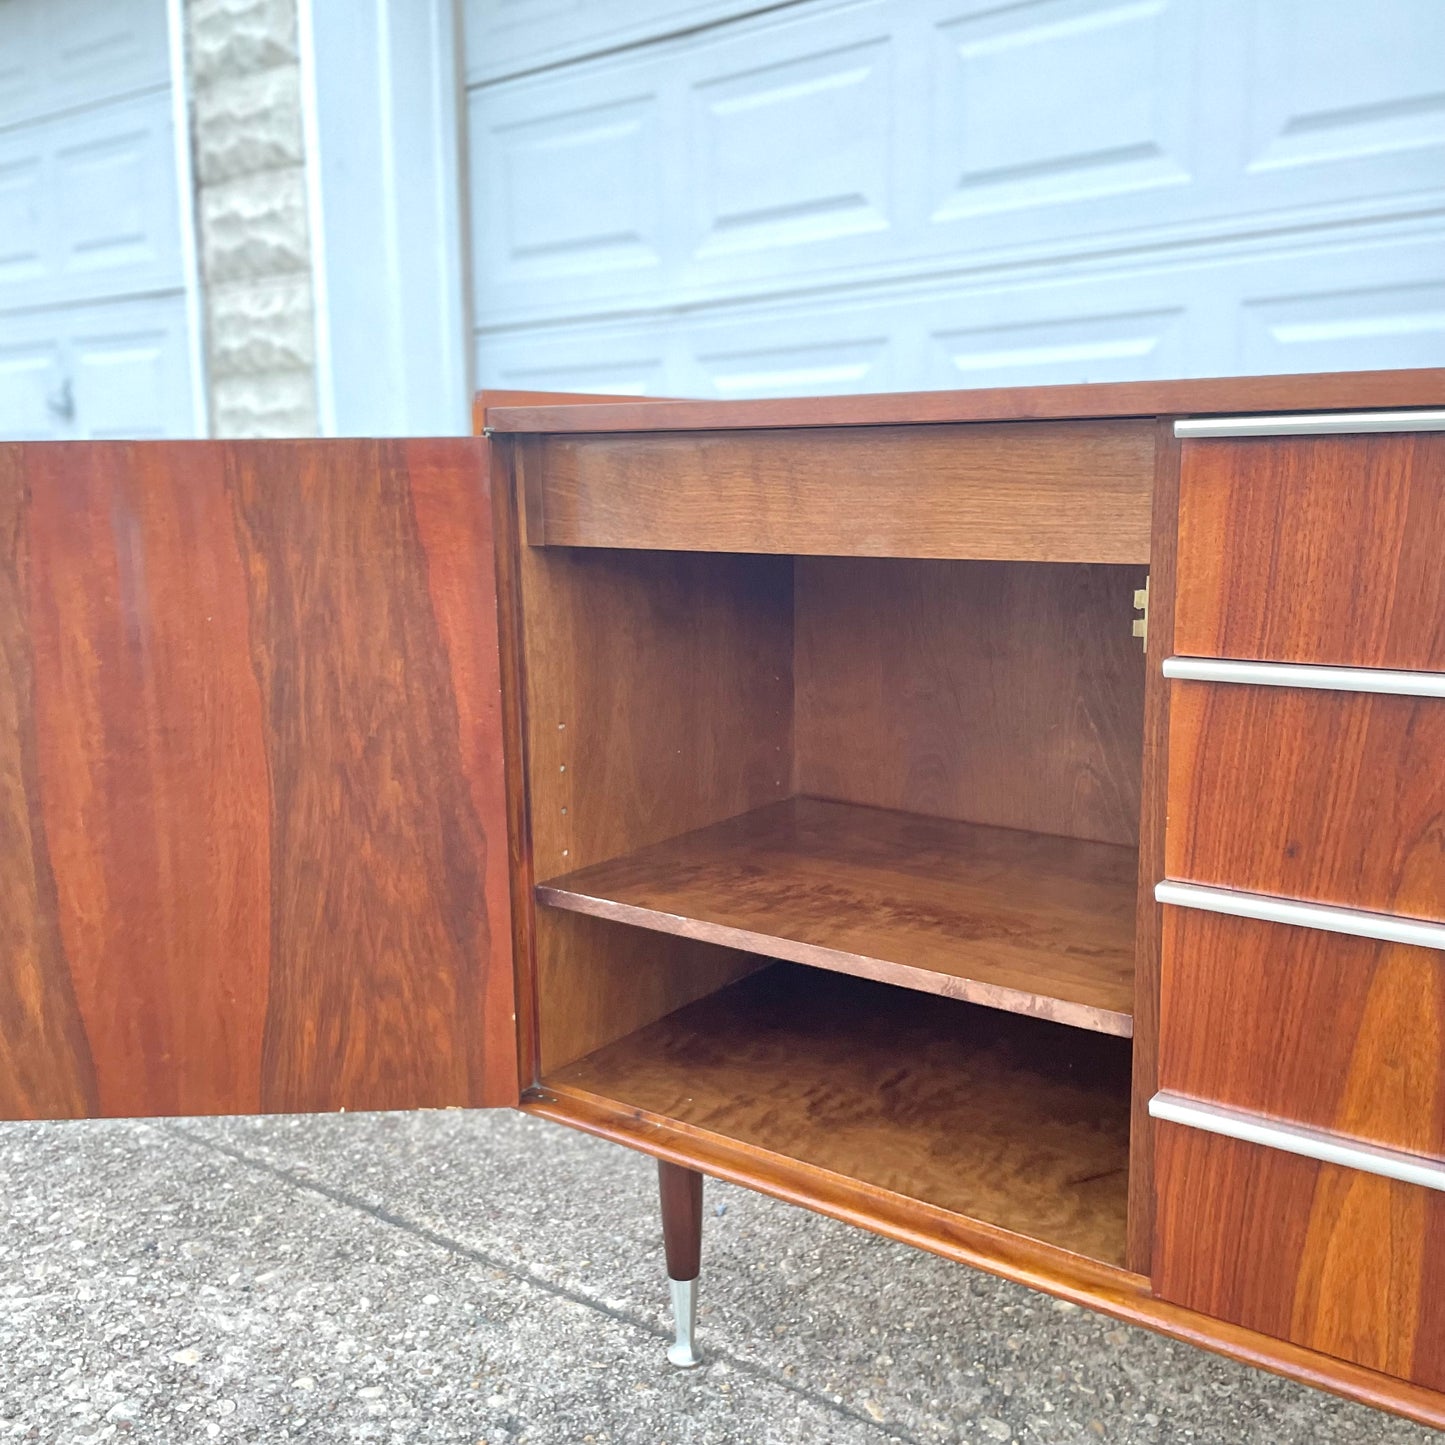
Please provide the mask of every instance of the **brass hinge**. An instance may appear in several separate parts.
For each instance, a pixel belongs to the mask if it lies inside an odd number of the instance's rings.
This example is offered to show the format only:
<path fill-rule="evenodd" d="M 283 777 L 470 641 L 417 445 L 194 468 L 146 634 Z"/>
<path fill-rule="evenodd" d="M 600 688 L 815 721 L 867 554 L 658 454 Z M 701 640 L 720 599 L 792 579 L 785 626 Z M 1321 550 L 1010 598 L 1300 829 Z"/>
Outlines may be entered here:
<path fill-rule="evenodd" d="M 1133 596 L 1133 608 L 1143 614 L 1132 621 L 1132 635 L 1141 640 L 1142 647 L 1147 652 L 1149 597 L 1149 579 L 1147 574 L 1143 588 L 1135 590 Z"/>

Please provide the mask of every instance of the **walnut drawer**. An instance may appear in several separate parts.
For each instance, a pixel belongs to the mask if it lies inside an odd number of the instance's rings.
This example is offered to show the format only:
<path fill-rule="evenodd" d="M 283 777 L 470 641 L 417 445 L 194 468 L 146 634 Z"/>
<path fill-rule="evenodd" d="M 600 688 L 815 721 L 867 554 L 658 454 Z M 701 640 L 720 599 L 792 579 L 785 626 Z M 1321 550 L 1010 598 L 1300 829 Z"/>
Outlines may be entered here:
<path fill-rule="evenodd" d="M 1123 563 L 1148 563 L 1156 448 L 1154 423 L 1138 420 L 1083 421 L 567 435 L 519 439 L 516 461 L 524 503 L 526 541 L 532 545 L 761 553 Z"/>
<path fill-rule="evenodd" d="M 1445 950 L 1185 907 L 1167 907 L 1163 927 L 1159 1088 L 1165 1092 L 1335 1133 L 1343 1137 L 1425 1156 L 1445 1157 Z"/>
<path fill-rule="evenodd" d="M 1161 1119 L 1156 1126 L 1157 1211 L 1153 1274 L 1155 1293 L 1168 1301 L 1431 1388 L 1445 1388 L 1445 1191 Z"/>
<path fill-rule="evenodd" d="M 1197 656 L 1437 671 L 1445 667 L 1445 431 L 1384 435 L 1239 437 L 1186 440 L 1181 453 L 1174 647 L 1179 653 Z"/>
<path fill-rule="evenodd" d="M 1445 698 L 1177 680 L 1171 684 L 1165 870 L 1170 879 L 1435 920 L 1445 915 Z"/>

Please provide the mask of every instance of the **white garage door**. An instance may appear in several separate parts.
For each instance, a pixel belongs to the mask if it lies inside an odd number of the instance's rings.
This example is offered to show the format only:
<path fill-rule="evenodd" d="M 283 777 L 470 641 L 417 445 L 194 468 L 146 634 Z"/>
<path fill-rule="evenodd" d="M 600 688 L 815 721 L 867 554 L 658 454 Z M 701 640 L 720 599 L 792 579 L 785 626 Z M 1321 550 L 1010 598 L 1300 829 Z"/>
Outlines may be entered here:
<path fill-rule="evenodd" d="M 0 0 L 0 438 L 185 436 L 193 432 L 193 411 L 171 107 L 166 0 Z"/>
<path fill-rule="evenodd" d="M 466 26 L 477 376 L 487 385 L 738 396 L 1445 364 L 1445 0 L 803 0 L 776 6 L 696 0 L 469 0 Z"/>

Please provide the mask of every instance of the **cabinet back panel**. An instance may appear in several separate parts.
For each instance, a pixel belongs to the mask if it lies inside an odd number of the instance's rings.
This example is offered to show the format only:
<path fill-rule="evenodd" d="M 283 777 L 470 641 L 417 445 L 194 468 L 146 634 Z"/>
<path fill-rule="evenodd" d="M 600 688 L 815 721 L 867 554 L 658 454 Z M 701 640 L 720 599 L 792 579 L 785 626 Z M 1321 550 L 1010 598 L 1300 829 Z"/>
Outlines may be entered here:
<path fill-rule="evenodd" d="M 1136 846 L 1138 842 L 1145 669 L 1142 648 L 1131 632 L 1133 590 L 1143 585 L 1146 571 L 1138 567 L 803 557 L 796 564 L 795 728 L 799 793 L 980 823 Z"/>
<path fill-rule="evenodd" d="M 530 812 L 535 876 L 540 879 L 605 860 L 787 796 L 792 782 L 792 560 L 732 555 L 523 549 L 521 555 Z M 542 908 L 536 919 L 536 961 L 542 1067 L 556 1068 L 757 967 L 753 958 L 725 953 L 695 966 L 696 945 L 630 930 L 609 930 Z"/>
<path fill-rule="evenodd" d="M 792 554 L 1132 563 L 1148 561 L 1155 446 L 1152 423 L 1141 421 L 1061 421 L 1042 424 L 808 429 L 545 438 L 524 454 L 528 541 L 555 545 Z"/>

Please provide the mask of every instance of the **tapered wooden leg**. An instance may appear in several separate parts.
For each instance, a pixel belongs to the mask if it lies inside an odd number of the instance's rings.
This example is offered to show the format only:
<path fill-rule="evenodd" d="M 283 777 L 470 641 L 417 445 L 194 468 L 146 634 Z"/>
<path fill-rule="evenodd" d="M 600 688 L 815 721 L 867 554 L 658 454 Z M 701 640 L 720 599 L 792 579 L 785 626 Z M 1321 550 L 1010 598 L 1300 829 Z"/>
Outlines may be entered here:
<path fill-rule="evenodd" d="M 701 1248 L 703 1175 L 694 1170 L 659 1159 L 659 1180 L 665 1253 L 670 1284 L 675 1326 L 675 1341 L 668 1351 L 669 1362 L 682 1368 L 700 1364 L 695 1342 L 696 1301 Z"/>

